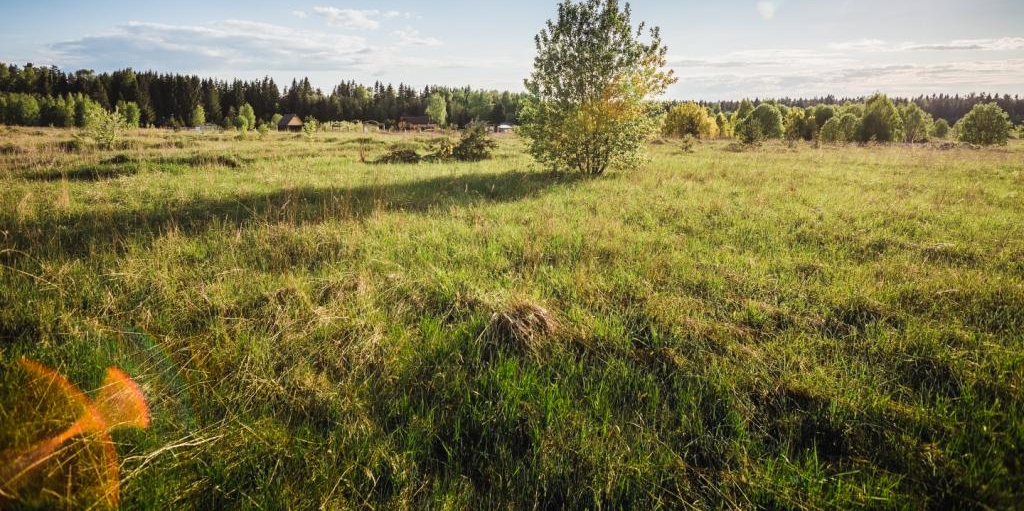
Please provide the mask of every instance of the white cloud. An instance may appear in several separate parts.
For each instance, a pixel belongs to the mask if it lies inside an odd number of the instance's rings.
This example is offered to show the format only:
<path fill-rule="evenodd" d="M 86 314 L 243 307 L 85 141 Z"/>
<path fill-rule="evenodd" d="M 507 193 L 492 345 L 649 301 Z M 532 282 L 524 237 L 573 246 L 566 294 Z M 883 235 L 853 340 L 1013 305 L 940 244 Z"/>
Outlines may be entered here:
<path fill-rule="evenodd" d="M 327 20 L 328 25 L 344 28 L 351 29 L 374 30 L 379 28 L 381 24 L 379 19 L 389 19 L 401 17 L 410 18 L 411 14 L 393 10 L 387 11 L 371 10 L 343 9 L 334 7 L 314 6 L 313 11 Z"/>
<path fill-rule="evenodd" d="M 1002 38 L 978 39 L 963 39 L 937 43 L 917 43 L 913 42 L 895 43 L 889 43 L 885 41 L 876 39 L 867 39 L 856 41 L 833 43 L 828 45 L 830 49 L 841 51 L 886 52 L 917 51 L 1009 51 L 1024 49 L 1024 37 L 1004 37 Z"/>
<path fill-rule="evenodd" d="M 902 46 L 901 49 L 906 50 L 967 50 L 990 51 L 1007 51 L 1024 49 L 1024 37 L 1005 37 L 997 39 L 976 39 L 954 40 L 948 43 L 930 44 L 907 44 Z"/>
<path fill-rule="evenodd" d="M 731 52 L 720 56 L 701 58 L 690 58 L 678 56 L 668 56 L 668 66 L 678 68 L 745 68 L 749 69 L 764 68 L 819 66 L 832 66 L 838 64 L 853 62 L 852 60 L 833 53 L 813 50 L 791 49 L 761 49 Z"/>
<path fill-rule="evenodd" d="M 807 97 L 833 94 L 842 97 L 863 96 L 879 90 L 893 95 L 906 96 L 922 94 L 976 91 L 982 90 L 996 92 L 1017 90 L 1024 81 L 1024 58 L 985 61 L 961 61 L 933 64 L 898 63 L 873 65 L 860 63 L 818 68 L 812 66 L 777 69 L 760 69 L 740 68 L 697 71 L 689 71 L 673 92 L 685 96 L 706 98 L 767 97 Z"/>
<path fill-rule="evenodd" d="M 926 93 L 961 93 L 983 91 L 1013 94 L 1024 86 L 1024 42 L 1014 38 L 976 40 L 958 40 L 947 43 L 926 45 L 914 43 L 893 44 L 881 40 L 867 39 L 827 45 L 818 50 L 796 49 L 765 49 L 729 52 L 719 55 L 684 56 L 670 55 L 667 62 L 682 79 L 670 92 L 674 97 L 713 99 L 744 97 L 850 96 L 862 96 L 878 90 L 896 95 L 914 95 Z M 942 59 L 939 54 L 924 57 L 916 54 L 921 51 L 947 49 L 971 50 L 973 55 Z M 983 55 L 984 51 L 1016 51 L 1016 53 Z"/>
<path fill-rule="evenodd" d="M 422 36 L 417 30 L 411 29 L 394 31 L 393 34 L 397 39 L 397 45 L 403 47 L 423 46 L 428 47 L 435 47 L 443 45 L 441 41 L 435 38 Z"/>
<path fill-rule="evenodd" d="M 242 20 L 227 20 L 220 22 L 196 26 L 141 22 L 129 22 L 102 34 L 54 44 L 49 47 L 54 59 L 62 63 L 108 69 L 128 66 L 160 70 L 268 70 L 353 69 L 364 68 L 374 63 L 373 54 L 379 50 L 369 46 L 363 37 L 302 31 L 276 25 Z"/>
<path fill-rule="evenodd" d="M 422 35 L 412 28 L 394 32 L 390 38 L 375 38 L 373 45 L 364 36 L 295 29 L 278 25 L 244 20 L 226 20 L 202 25 L 178 25 L 132 21 L 103 33 L 48 45 L 45 60 L 62 65 L 105 70 L 129 67 L 147 70 L 208 74 L 216 76 L 281 74 L 306 75 L 313 73 L 345 73 L 363 77 L 395 74 L 396 70 L 402 70 L 398 80 L 415 80 L 419 74 L 408 69 L 505 69 L 512 64 L 499 58 L 464 58 L 446 55 L 421 57 L 408 55 L 408 47 L 435 47 L 443 44 L 439 39 Z"/>
<path fill-rule="evenodd" d="M 842 51 L 885 51 L 889 46 L 885 41 L 877 39 L 863 39 L 861 40 L 835 43 L 828 44 L 828 47 L 833 50 Z"/>
<path fill-rule="evenodd" d="M 304 19 L 308 17 L 308 15 L 305 11 L 301 10 L 293 10 L 292 13 L 294 16 L 299 18 Z"/>

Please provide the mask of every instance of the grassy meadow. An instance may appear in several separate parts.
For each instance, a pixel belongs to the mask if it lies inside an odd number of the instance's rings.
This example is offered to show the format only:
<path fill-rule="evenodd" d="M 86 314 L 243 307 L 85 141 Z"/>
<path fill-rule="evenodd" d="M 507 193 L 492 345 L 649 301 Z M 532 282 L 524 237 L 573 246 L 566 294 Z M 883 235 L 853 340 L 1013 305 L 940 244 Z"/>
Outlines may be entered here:
<path fill-rule="evenodd" d="M 127 508 L 669 508 L 1013 508 L 1024 500 L 1024 141 L 989 149 L 919 145 L 817 147 L 777 143 L 746 150 L 706 141 L 687 153 L 672 141 L 652 145 L 647 167 L 593 179 L 551 174 L 536 167 L 514 135 L 502 136 L 495 159 L 479 163 L 366 164 L 393 144 L 426 144 L 427 135 L 269 134 L 266 138 L 144 130 L 132 134 L 118 151 L 74 150 L 68 130 L 0 128 L 0 450 L 20 448 L 67 426 L 78 411 L 26 399 L 21 356 L 52 366 L 88 392 L 98 387 L 107 366 L 119 366 L 140 383 L 152 412 L 149 430 L 116 432 L 121 502 Z M 91 471 L 68 462 L 6 502 L 30 506 L 78 506 L 88 502 Z"/>

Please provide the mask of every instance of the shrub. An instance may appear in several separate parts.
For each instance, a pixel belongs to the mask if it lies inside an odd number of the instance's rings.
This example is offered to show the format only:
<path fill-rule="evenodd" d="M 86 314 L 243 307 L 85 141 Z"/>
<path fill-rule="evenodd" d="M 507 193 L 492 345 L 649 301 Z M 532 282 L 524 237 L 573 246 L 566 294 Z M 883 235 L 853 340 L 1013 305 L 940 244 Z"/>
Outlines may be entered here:
<path fill-rule="evenodd" d="M 815 121 L 813 117 L 809 118 L 803 109 L 797 108 L 793 108 L 788 113 L 785 120 L 785 138 L 789 140 L 797 140 L 804 139 L 806 133 L 816 131 L 813 129 L 808 129 L 808 125 L 814 125 Z"/>
<path fill-rule="evenodd" d="M 744 144 L 749 145 L 757 144 L 765 140 L 765 138 L 759 124 L 750 120 L 750 116 L 748 118 L 741 120 L 736 127 L 735 134 L 738 139 Z"/>
<path fill-rule="evenodd" d="M 39 103 L 34 96 L 27 94 L 10 94 L 6 96 L 4 112 L 3 116 L 6 123 L 11 125 L 34 126 L 38 125 L 40 120 L 40 107 Z"/>
<path fill-rule="evenodd" d="M 950 131 L 950 127 L 949 122 L 941 118 L 934 121 L 931 127 L 930 131 L 930 135 L 936 138 L 944 139 L 948 137 Z"/>
<path fill-rule="evenodd" d="M 813 108 L 816 131 L 819 131 L 829 120 L 838 115 L 834 107 L 827 105 L 819 105 Z"/>
<path fill-rule="evenodd" d="M 687 102 L 673 106 L 667 114 L 663 128 L 663 133 L 667 136 L 683 137 L 688 136 L 703 138 L 715 138 L 718 134 L 718 125 L 705 107 L 693 102 Z"/>
<path fill-rule="evenodd" d="M 1003 109 L 993 102 L 993 103 L 975 105 L 972 110 L 957 123 L 955 129 L 959 141 L 981 145 L 1003 145 L 1007 143 L 1012 127 L 1009 117 Z"/>
<path fill-rule="evenodd" d="M 682 139 L 680 148 L 681 152 L 686 153 L 690 153 L 694 152 L 694 148 L 696 144 L 697 140 L 693 135 L 687 134 Z"/>
<path fill-rule="evenodd" d="M 202 105 L 197 104 L 190 114 L 189 125 L 194 127 L 198 126 L 202 126 L 206 121 L 206 117 L 205 110 Z"/>
<path fill-rule="evenodd" d="M 80 128 L 85 128 L 89 126 L 90 122 L 98 118 L 97 116 L 103 108 L 97 103 L 91 99 L 80 94 L 73 95 L 74 109 L 74 126 Z"/>
<path fill-rule="evenodd" d="M 453 158 L 456 145 L 449 137 L 441 137 L 430 141 L 428 144 L 428 148 L 430 152 L 429 158 L 432 160 L 439 161 L 445 160 Z"/>
<path fill-rule="evenodd" d="M 498 145 L 489 135 L 486 125 L 479 123 L 472 123 L 464 132 L 459 142 L 453 149 L 453 156 L 460 161 L 479 161 L 491 158 L 491 151 Z"/>
<path fill-rule="evenodd" d="M 841 143 L 850 142 L 855 140 L 859 129 L 860 120 L 854 115 L 850 113 L 846 113 L 837 117 L 833 117 L 826 122 L 819 134 L 819 138 L 822 142 L 829 143 Z"/>
<path fill-rule="evenodd" d="M 418 164 L 422 159 L 418 153 L 413 149 L 399 146 L 401 147 L 392 147 L 389 151 L 377 159 L 374 163 L 383 164 Z"/>
<path fill-rule="evenodd" d="M 612 0 L 587 0 L 572 2 L 568 0 L 559 5 L 557 19 L 549 22 L 536 38 L 537 53 L 531 78 L 526 83 L 527 95 L 522 111 L 520 132 L 527 141 L 530 153 L 538 161 L 556 171 L 573 170 L 594 175 L 602 174 L 609 168 L 634 166 L 641 163 L 645 144 L 661 128 L 657 107 L 647 100 L 663 93 L 675 79 L 672 70 L 665 70 L 667 49 L 663 46 L 659 29 L 651 29 L 649 42 L 640 41 L 640 31 L 632 26 L 629 9 Z"/>
<path fill-rule="evenodd" d="M 844 114 L 849 113 L 853 115 L 859 119 L 863 117 L 865 112 L 864 105 L 860 103 L 847 102 L 837 110 L 836 115 L 840 115 Z"/>
<path fill-rule="evenodd" d="M 744 143 L 754 143 L 764 140 L 781 138 L 784 133 L 783 119 L 780 110 L 773 105 L 764 103 L 753 110 L 751 114 L 737 125 L 737 134 Z"/>
<path fill-rule="evenodd" d="M 736 124 L 750 116 L 750 115 L 754 110 L 754 106 L 752 102 L 748 99 L 744 99 L 740 104 L 736 112 L 734 112 L 733 117 L 734 124 Z"/>
<path fill-rule="evenodd" d="M 40 124 L 45 126 L 64 127 L 72 127 L 74 124 L 74 105 L 73 101 L 69 101 L 67 97 L 59 96 L 54 97 L 44 97 L 40 104 Z"/>
<path fill-rule="evenodd" d="M 886 96 L 882 94 L 876 94 L 864 104 L 864 113 L 857 138 L 860 142 L 877 142 L 886 143 L 900 140 L 903 132 L 902 120 L 899 111 L 893 102 Z"/>
<path fill-rule="evenodd" d="M 319 121 L 315 117 L 311 116 L 307 116 L 303 121 L 302 132 L 303 134 L 308 140 L 312 140 L 316 132 L 319 131 L 320 125 Z"/>
<path fill-rule="evenodd" d="M 903 127 L 903 140 L 908 143 L 927 142 L 929 133 L 929 129 L 933 123 L 933 118 L 914 103 L 909 103 L 899 108 L 900 117 Z"/>
<path fill-rule="evenodd" d="M 239 110 L 238 117 L 244 119 L 244 126 L 243 131 L 255 129 L 256 125 L 256 119 L 253 107 L 248 103 L 244 103 Z"/>
<path fill-rule="evenodd" d="M 140 126 L 141 118 L 141 111 L 137 103 L 131 102 L 119 101 L 115 109 L 124 116 L 127 126 L 131 128 L 137 128 Z"/>
<path fill-rule="evenodd" d="M 87 126 L 83 133 L 85 137 L 91 139 L 100 149 L 111 149 L 115 148 L 122 132 L 126 129 L 127 125 L 123 116 L 118 112 L 109 112 L 101 108 L 91 113 L 91 119 L 87 122 Z"/>
<path fill-rule="evenodd" d="M 719 136 L 723 138 L 732 138 L 734 135 L 734 125 L 729 117 L 723 113 L 719 112 L 716 117 L 716 123 L 718 128 Z"/>
<path fill-rule="evenodd" d="M 447 119 L 447 103 L 444 97 L 439 94 L 431 94 L 427 101 L 426 114 L 431 120 L 439 126 L 445 126 Z"/>

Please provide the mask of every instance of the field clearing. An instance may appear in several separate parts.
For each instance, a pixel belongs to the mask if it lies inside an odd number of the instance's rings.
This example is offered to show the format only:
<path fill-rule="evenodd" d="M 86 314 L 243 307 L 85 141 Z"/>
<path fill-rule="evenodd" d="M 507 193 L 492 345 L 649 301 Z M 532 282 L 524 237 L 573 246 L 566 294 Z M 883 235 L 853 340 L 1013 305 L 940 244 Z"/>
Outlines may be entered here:
<path fill-rule="evenodd" d="M 0 128 L 0 396 L 0 449 L 28 445 L 67 418 L 35 416 L 18 391 L 26 377 L 15 361 L 24 356 L 55 367 L 84 389 L 96 388 L 107 365 L 119 366 L 141 383 L 154 417 L 150 430 L 117 434 L 125 507 L 390 507 L 509 508 L 852 507 L 1015 507 L 1024 497 L 1024 142 L 981 150 L 920 145 L 821 147 L 775 144 L 735 153 L 724 143 L 704 143 L 685 154 L 676 142 L 654 144 L 647 168 L 591 179 L 549 174 L 534 165 L 515 136 L 502 136 L 495 159 L 480 163 L 364 164 L 394 143 L 424 144 L 432 135 L 271 134 L 264 138 L 141 130 L 120 151 L 65 151 L 68 130 Z"/>

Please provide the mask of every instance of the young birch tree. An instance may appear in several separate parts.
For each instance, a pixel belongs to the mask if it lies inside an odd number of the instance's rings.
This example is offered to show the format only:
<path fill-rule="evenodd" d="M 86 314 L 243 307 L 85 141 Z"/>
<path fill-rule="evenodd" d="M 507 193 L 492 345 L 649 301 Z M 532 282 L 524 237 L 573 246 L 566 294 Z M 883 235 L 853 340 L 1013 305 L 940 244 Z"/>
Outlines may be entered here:
<path fill-rule="evenodd" d="M 529 95 L 521 115 L 522 126 L 520 133 L 527 139 L 530 152 L 536 160 L 556 171 L 575 171 L 598 176 L 611 167 L 626 168 L 641 163 L 644 144 L 660 130 L 661 115 L 651 99 L 664 93 L 668 86 L 676 81 L 672 71 L 665 69 L 667 48 L 663 45 L 658 28 L 649 29 L 649 42 L 640 40 L 646 30 L 643 22 L 635 30 L 630 20 L 631 10 L 628 3 L 621 8 L 617 0 L 584 0 L 580 2 L 566 0 L 559 5 L 557 19 L 549 22 L 536 38 L 537 54 L 532 75 L 525 83 Z"/>

